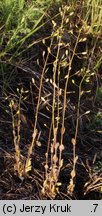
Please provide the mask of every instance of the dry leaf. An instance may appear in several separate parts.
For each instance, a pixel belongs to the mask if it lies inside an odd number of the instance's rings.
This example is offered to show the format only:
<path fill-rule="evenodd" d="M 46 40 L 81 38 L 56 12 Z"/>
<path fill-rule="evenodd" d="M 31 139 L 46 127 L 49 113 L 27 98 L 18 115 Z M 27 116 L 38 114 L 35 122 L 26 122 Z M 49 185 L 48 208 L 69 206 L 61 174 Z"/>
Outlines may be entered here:
<path fill-rule="evenodd" d="M 25 167 L 25 173 L 29 173 L 27 172 L 31 171 L 31 158 L 29 159 L 27 159 Z"/>
<path fill-rule="evenodd" d="M 64 145 L 62 143 L 59 148 L 61 152 L 62 151 L 64 150 Z"/>
<path fill-rule="evenodd" d="M 59 146 L 59 143 L 57 142 L 55 146 L 56 151 Z"/>
<path fill-rule="evenodd" d="M 78 159 L 78 155 L 77 157 L 76 155 L 74 163 L 75 162 L 76 163 Z"/>
<path fill-rule="evenodd" d="M 58 158 L 55 154 L 53 157 L 53 161 L 55 164 L 58 160 Z"/>
<path fill-rule="evenodd" d="M 60 164 L 60 168 L 63 167 L 63 159 L 61 159 Z"/>
<path fill-rule="evenodd" d="M 47 164 L 44 166 L 46 170 L 48 169 L 48 165 Z"/>
<path fill-rule="evenodd" d="M 53 155 L 53 149 L 54 151 L 53 145 L 51 145 L 51 152 Z"/>
<path fill-rule="evenodd" d="M 73 139 L 71 141 L 73 145 L 76 145 L 76 141 L 75 138 L 71 138 Z"/>
<path fill-rule="evenodd" d="M 40 141 L 36 141 L 37 146 L 40 147 L 41 147 L 41 142 Z"/>
<path fill-rule="evenodd" d="M 57 186 L 61 186 L 63 184 L 61 182 L 57 182 L 56 185 Z"/>
<path fill-rule="evenodd" d="M 65 132 L 65 127 L 61 128 L 61 130 L 62 136 Z"/>
<path fill-rule="evenodd" d="M 72 180 L 74 178 L 76 174 L 74 170 L 72 170 L 71 174 Z"/>

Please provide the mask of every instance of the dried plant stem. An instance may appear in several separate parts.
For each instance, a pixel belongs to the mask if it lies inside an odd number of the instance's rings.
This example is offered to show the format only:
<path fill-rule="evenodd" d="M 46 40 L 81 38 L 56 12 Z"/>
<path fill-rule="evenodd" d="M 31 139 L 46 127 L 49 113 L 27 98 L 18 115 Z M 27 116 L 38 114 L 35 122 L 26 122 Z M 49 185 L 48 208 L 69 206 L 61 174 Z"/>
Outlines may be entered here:
<path fill-rule="evenodd" d="M 75 161 L 74 163 L 76 155 L 76 154 L 75 150 L 76 152 L 75 147 L 77 139 L 78 131 L 79 122 L 80 112 L 80 106 L 81 98 L 82 84 L 86 76 L 86 72 L 82 79 L 79 86 L 79 91 L 78 102 L 77 111 L 76 124 L 75 138 L 75 145 L 73 145 L 73 156 L 74 168 L 75 170 Z"/>
<path fill-rule="evenodd" d="M 79 115 L 80 104 L 81 92 L 81 88 L 82 82 L 81 82 L 79 87 L 79 91 L 78 106 L 77 113 L 76 122 L 76 126 L 75 137 L 76 138 L 72 139 L 73 149 L 73 168 L 71 172 L 71 177 L 69 186 L 67 187 L 68 189 L 68 194 L 69 192 L 72 196 L 75 186 L 75 182 L 74 182 L 76 174 L 76 165 L 78 158 L 76 155 L 76 142 L 78 131 Z M 80 29 L 76 42 L 75 46 L 74 47 L 73 53 L 71 59 L 69 63 L 69 69 L 71 69 L 71 67 L 74 55 L 75 55 L 77 45 L 79 40 L 80 34 L 82 30 L 83 29 Z M 66 92 L 66 87 L 67 89 L 69 75 L 69 71 L 68 70 L 68 75 L 67 77 L 65 89 L 65 94 Z M 66 95 L 65 97 L 65 104 L 66 102 Z"/>
<path fill-rule="evenodd" d="M 19 99 L 18 108 L 18 109 L 15 115 L 17 116 L 17 127 L 15 124 L 15 117 L 13 111 L 14 102 L 13 100 L 11 101 L 9 107 L 10 105 L 12 120 L 13 136 L 14 140 L 15 152 L 15 159 L 16 163 L 15 165 L 15 169 L 18 173 L 19 177 L 22 176 L 21 162 L 21 158 L 20 143 L 20 137 L 21 121 L 21 103 L 23 91 L 23 87 L 21 90 L 21 91 L 20 93 L 18 89 L 18 91 L 20 95 Z"/>
<path fill-rule="evenodd" d="M 36 130 L 38 117 L 39 107 L 41 95 L 42 84 L 44 75 L 46 69 L 47 63 L 49 56 L 49 54 L 50 52 L 48 52 L 47 55 L 44 65 L 41 76 L 40 81 L 39 91 L 38 96 L 38 100 L 36 108 L 35 119 L 33 132 L 31 145 L 30 146 L 28 150 L 28 153 L 27 160 L 29 160 L 31 156 L 34 146 L 35 140 L 37 133 L 37 128 Z M 53 40 L 53 36 L 51 39 L 50 48 L 49 46 L 49 51 L 50 51 L 52 45 Z"/>

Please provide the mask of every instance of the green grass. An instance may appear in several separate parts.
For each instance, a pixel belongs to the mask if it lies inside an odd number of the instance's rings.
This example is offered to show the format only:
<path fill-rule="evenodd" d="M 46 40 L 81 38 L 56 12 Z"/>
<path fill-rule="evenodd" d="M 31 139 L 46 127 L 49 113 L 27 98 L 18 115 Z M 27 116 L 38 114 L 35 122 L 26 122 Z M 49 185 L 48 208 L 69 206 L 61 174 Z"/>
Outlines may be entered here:
<path fill-rule="evenodd" d="M 101 86 L 97 88 L 96 95 L 96 100 L 98 101 L 102 100 L 102 86 Z"/>
<path fill-rule="evenodd" d="M 1 36 L 0 42 L 1 48 L 2 46 L 2 51 L 0 55 L 1 57 L 6 55 L 10 50 L 16 47 L 21 44 L 22 45 L 25 41 L 26 39 L 30 37 L 44 25 L 44 23 L 41 23 L 41 21 L 46 14 L 47 9 L 48 9 L 53 1 L 34 1 L 30 1 L 30 3 L 24 0 L 21 1 L 17 0 L 3 0 L 5 1 L 0 0 L 0 11 L 1 15 L 0 22 L 0 27 L 1 31 L 0 38 Z M 57 0 L 56 3 L 58 2 Z"/>

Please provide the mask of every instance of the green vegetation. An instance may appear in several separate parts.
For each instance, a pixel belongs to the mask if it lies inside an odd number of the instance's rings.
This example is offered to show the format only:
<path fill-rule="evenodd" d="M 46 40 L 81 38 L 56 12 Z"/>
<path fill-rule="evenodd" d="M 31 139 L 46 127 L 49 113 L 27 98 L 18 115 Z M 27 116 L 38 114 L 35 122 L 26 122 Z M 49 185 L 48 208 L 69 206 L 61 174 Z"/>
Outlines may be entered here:
<path fill-rule="evenodd" d="M 98 87 L 96 93 L 96 98 L 98 101 L 102 100 L 102 86 L 100 87 Z"/>
<path fill-rule="evenodd" d="M 101 73 L 102 67 L 102 57 L 101 53 L 102 39 L 102 9 L 100 0 L 77 1 L 73 0 L 41 0 L 0 0 L 0 114 L 0 132 L 1 136 L 0 145 L 0 159 L 1 163 L 0 174 L 0 195 L 1 199 L 23 199 L 23 197 L 34 199 L 102 199 L 102 100 L 102 77 Z M 18 187 L 22 182 L 22 187 Z"/>

